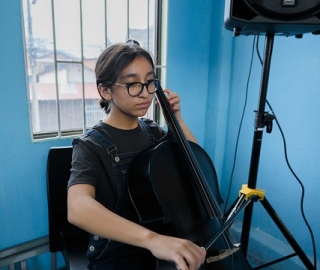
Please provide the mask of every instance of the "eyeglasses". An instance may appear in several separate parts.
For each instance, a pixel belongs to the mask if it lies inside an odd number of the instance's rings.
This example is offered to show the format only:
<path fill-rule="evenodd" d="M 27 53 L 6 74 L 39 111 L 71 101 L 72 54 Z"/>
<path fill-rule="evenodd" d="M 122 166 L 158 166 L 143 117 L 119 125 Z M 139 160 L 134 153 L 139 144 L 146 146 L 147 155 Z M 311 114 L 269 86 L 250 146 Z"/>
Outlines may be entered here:
<path fill-rule="evenodd" d="M 151 94 L 155 93 L 156 89 L 157 91 L 159 84 L 159 82 L 156 78 L 149 80 L 145 83 L 137 82 L 125 83 L 127 84 L 113 83 L 113 84 L 126 87 L 129 95 L 133 97 L 139 96 L 143 91 L 144 87 L 146 87 L 148 93 Z"/>

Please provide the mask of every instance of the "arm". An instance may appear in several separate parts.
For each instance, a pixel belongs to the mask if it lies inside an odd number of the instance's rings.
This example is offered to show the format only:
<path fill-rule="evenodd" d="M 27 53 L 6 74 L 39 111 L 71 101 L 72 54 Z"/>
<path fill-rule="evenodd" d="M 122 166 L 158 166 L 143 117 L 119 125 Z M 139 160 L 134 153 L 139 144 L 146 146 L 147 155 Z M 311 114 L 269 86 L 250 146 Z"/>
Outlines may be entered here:
<path fill-rule="evenodd" d="M 168 100 L 171 105 L 175 115 L 185 136 L 188 141 L 193 141 L 191 142 L 197 143 L 197 141 L 193 134 L 184 121 L 181 114 L 180 98 L 177 93 L 173 92 L 172 93 L 169 89 L 165 89 L 164 91 L 167 95 Z"/>
<path fill-rule="evenodd" d="M 206 251 L 191 242 L 187 240 L 161 235 L 151 231 L 137 224 L 127 220 L 117 215 L 103 206 L 94 199 L 95 195 L 95 188 L 87 184 L 75 184 L 68 188 L 68 221 L 95 235 L 111 239 L 150 250 L 154 256 L 160 259 L 175 262 L 177 269 L 185 270 L 190 269 L 194 270 L 199 268 L 202 263 L 204 262 Z"/>

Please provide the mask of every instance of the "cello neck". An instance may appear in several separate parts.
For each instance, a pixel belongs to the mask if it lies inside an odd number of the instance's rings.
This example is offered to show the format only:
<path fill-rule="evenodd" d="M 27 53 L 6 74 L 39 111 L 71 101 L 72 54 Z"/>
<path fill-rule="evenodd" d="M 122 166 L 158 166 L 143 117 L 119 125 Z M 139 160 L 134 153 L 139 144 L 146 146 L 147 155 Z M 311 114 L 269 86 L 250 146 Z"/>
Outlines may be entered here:
<path fill-rule="evenodd" d="M 174 114 L 170 104 L 168 101 L 166 96 L 160 84 L 160 82 L 158 88 L 156 92 L 157 99 L 160 105 L 165 119 L 168 127 L 168 131 L 175 141 L 180 143 L 179 144 L 185 149 L 187 148 L 187 142 L 188 142 L 179 124 L 177 119 Z"/>

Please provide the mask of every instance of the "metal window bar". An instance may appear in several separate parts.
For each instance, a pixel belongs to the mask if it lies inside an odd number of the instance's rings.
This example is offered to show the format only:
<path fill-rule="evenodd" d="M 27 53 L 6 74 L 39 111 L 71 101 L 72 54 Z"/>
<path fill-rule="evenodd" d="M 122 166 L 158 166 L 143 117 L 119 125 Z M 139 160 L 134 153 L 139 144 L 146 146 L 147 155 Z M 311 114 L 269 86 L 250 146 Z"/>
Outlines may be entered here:
<path fill-rule="evenodd" d="M 82 131 L 84 132 L 86 128 L 85 107 L 85 96 L 84 73 L 84 64 L 83 37 L 83 23 L 82 4 L 82 0 L 79 0 L 79 4 L 80 32 L 80 53 L 81 51 L 80 61 L 64 61 L 58 60 L 57 53 L 57 44 L 55 26 L 56 24 L 54 6 L 54 0 L 51 0 L 52 14 L 53 39 L 54 53 L 55 80 L 56 88 L 56 97 L 57 101 L 56 105 L 57 107 L 58 121 L 58 137 L 61 138 L 62 136 L 61 117 L 61 113 L 59 91 L 58 67 L 58 64 L 64 63 L 73 64 L 80 64 L 81 68 L 81 73 L 82 95 L 82 104 L 83 120 L 83 124 Z"/>
<path fill-rule="evenodd" d="M 54 63 L 55 74 L 56 92 L 57 108 L 58 126 L 58 136 L 60 139 L 61 135 L 61 127 L 60 118 L 61 116 L 60 111 L 60 107 L 58 104 L 59 98 L 58 83 L 58 72 L 57 74 L 58 66 L 56 59 L 57 59 L 56 37 L 55 22 L 54 2 L 55 1 L 51 0 L 51 4 L 52 20 L 53 39 L 53 45 Z"/>
<path fill-rule="evenodd" d="M 149 52 L 150 50 L 150 26 L 149 28 L 150 24 L 150 0 L 148 0 L 147 3 L 147 27 L 148 31 L 147 32 L 147 48 Z M 158 24 L 155 18 L 155 23 L 154 28 L 156 28 Z M 157 36 L 155 36 L 155 41 L 156 41 L 157 40 Z M 154 52 L 156 47 L 154 45 Z M 155 5 L 155 10 L 157 6 L 158 5 Z M 156 43 L 154 42 L 154 43 L 155 45 Z M 156 9 L 155 12 L 156 14 Z M 157 4 L 157 1 L 156 2 Z M 156 19 L 156 16 L 155 17 Z"/>
<path fill-rule="evenodd" d="M 57 103 L 58 125 L 58 138 L 62 137 L 61 116 L 60 99 L 59 95 L 58 64 L 61 63 L 76 64 L 80 64 L 81 68 L 82 97 L 82 102 L 83 124 L 82 131 L 85 132 L 87 124 L 86 114 L 85 107 L 86 109 L 85 91 L 84 68 L 84 54 L 83 33 L 82 28 L 83 30 L 83 25 L 82 0 L 79 0 L 80 7 L 79 9 L 80 15 L 79 13 L 80 21 L 80 40 L 81 56 L 80 61 L 64 61 L 58 60 L 57 55 L 57 44 L 55 26 L 54 0 L 51 0 L 52 12 L 53 37 L 54 49 L 54 59 L 55 73 L 56 93 Z M 150 0 L 147 0 L 147 48 L 149 51 L 150 45 Z M 127 39 L 131 38 L 130 37 L 130 5 L 129 0 L 127 0 Z M 107 0 L 104 1 L 105 9 L 105 31 L 106 39 L 105 37 L 106 42 L 105 46 L 107 46 L 107 14 Z"/>
<path fill-rule="evenodd" d="M 129 0 L 127 0 L 127 39 L 126 37 L 127 41 L 130 37 L 130 28 L 129 24 L 130 18 L 129 5 L 130 7 L 129 2 Z"/>
<path fill-rule="evenodd" d="M 85 108 L 85 99 L 85 91 L 84 72 L 84 53 L 83 34 L 83 30 L 82 32 L 83 26 L 83 11 L 82 0 L 80 0 L 80 10 L 79 8 L 80 14 L 80 30 L 81 28 L 80 35 L 80 40 L 81 62 L 82 88 L 82 100 L 83 124 L 83 131 L 84 133 L 86 129 L 86 125 Z"/>
<path fill-rule="evenodd" d="M 82 101 L 82 106 L 83 122 L 82 126 L 77 129 L 79 133 L 83 132 L 87 127 L 88 122 L 86 118 L 86 114 L 85 110 L 86 106 L 85 76 L 84 53 L 83 26 L 83 0 L 79 0 L 79 9 L 80 31 L 80 60 L 78 61 L 73 60 L 65 61 L 59 59 L 58 53 L 56 25 L 57 21 L 54 0 L 50 0 L 51 6 L 51 12 L 53 43 L 53 57 L 55 76 L 54 74 L 55 89 L 57 116 L 57 127 L 56 136 L 59 138 L 63 137 L 67 135 L 71 135 L 76 129 L 71 130 L 63 129 L 61 121 L 62 117 L 62 112 L 60 100 L 59 85 L 59 76 L 58 72 L 60 64 L 78 64 L 81 68 Z M 160 18 L 157 13 L 162 7 L 162 0 L 156 0 L 154 1 L 156 11 L 154 29 L 154 41 L 153 52 L 159 52 L 161 47 L 161 42 L 158 41 L 161 37 L 161 32 L 159 30 L 161 23 L 159 23 Z M 146 23 L 147 23 L 146 30 L 147 30 L 146 35 L 147 35 L 145 47 L 150 51 L 151 48 L 150 43 L 151 28 L 150 27 L 150 20 L 151 9 L 150 0 L 146 1 L 147 8 L 146 10 L 147 14 Z M 108 0 L 104 0 L 104 8 L 105 48 L 108 44 L 108 19 L 107 21 Z M 127 38 L 129 39 L 132 34 L 130 27 L 131 26 L 130 17 L 130 3 L 134 5 L 134 1 L 127 0 Z M 54 134 L 54 132 L 44 132 L 39 131 L 39 133 L 33 129 L 32 128 L 33 138 L 48 138 Z M 152 109 L 148 115 L 151 115 Z M 164 54 L 157 54 L 163 56 L 163 55 Z"/>

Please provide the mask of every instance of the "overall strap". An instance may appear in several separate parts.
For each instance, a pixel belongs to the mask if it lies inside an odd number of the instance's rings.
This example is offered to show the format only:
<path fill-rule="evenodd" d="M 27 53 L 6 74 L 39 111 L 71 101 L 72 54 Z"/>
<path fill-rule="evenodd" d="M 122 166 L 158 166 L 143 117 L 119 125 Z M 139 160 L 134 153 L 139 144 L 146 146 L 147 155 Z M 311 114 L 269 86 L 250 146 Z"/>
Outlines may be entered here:
<path fill-rule="evenodd" d="M 155 144 L 155 138 L 150 128 L 143 120 L 139 118 L 139 122 L 147 133 L 150 141 L 152 145 L 154 142 Z"/>
<path fill-rule="evenodd" d="M 117 162 L 120 160 L 118 154 L 118 150 L 116 146 L 116 145 L 111 142 L 104 136 L 98 131 L 95 129 L 91 129 L 87 131 L 86 130 L 85 136 L 91 136 L 94 138 L 102 145 L 106 148 L 106 150 L 111 157 Z"/>

